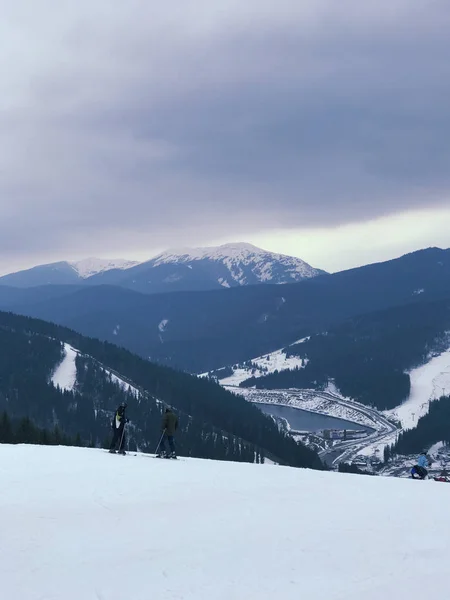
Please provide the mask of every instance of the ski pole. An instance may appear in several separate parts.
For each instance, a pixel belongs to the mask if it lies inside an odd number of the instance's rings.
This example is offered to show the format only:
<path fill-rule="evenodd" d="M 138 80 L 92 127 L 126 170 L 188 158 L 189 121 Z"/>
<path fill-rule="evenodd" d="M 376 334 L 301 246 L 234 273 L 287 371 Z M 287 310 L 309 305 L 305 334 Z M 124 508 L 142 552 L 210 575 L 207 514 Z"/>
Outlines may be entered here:
<path fill-rule="evenodd" d="M 125 427 L 126 423 L 124 423 L 124 424 L 121 437 L 119 445 L 119 453 L 121 449 L 121 448 L 124 435 Z"/>
<path fill-rule="evenodd" d="M 165 429 L 164 429 L 161 436 L 160 440 L 159 440 L 158 444 L 154 453 L 157 454 L 158 450 L 160 446 L 165 433 Z"/>

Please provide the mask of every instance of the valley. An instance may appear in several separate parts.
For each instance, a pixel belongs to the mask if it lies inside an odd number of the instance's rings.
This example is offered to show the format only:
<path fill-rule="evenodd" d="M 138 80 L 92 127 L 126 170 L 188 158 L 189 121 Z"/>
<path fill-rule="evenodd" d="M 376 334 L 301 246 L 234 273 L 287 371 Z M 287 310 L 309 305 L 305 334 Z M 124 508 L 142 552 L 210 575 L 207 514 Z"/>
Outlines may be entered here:
<path fill-rule="evenodd" d="M 226 389 L 242 396 L 262 409 L 266 414 L 270 414 L 279 425 L 287 430 L 294 439 L 301 441 L 317 451 L 320 457 L 329 468 L 336 470 L 341 462 L 353 464 L 365 470 L 387 474 L 405 475 L 415 460 L 414 456 L 394 456 L 386 465 L 384 453 L 386 447 L 393 447 L 403 432 L 416 428 L 420 418 L 428 414 L 430 403 L 445 395 L 445 389 L 450 389 L 450 350 L 430 353 L 426 363 L 413 369 L 408 373 L 411 383 L 410 395 L 402 404 L 392 409 L 383 411 L 343 396 L 333 381 L 329 381 L 325 389 L 267 389 L 263 387 L 264 379 L 274 373 L 288 372 L 293 368 L 300 370 L 308 364 L 308 360 L 289 355 L 289 348 L 284 348 L 227 369 L 218 370 L 212 373 Z M 439 464 L 450 462 L 450 453 L 445 445 L 440 450 Z M 241 387 L 249 377 L 263 385 L 257 387 Z M 303 338 L 293 345 L 303 344 L 310 338 Z"/>
<path fill-rule="evenodd" d="M 106 388 L 118 383 L 121 393 L 134 396 L 139 414 L 146 415 L 139 398 L 144 397 L 152 404 L 151 413 L 156 414 L 167 399 L 175 399 L 187 422 L 192 416 L 208 422 L 217 452 L 223 430 L 238 426 L 234 434 L 245 443 L 258 444 L 261 437 L 249 424 L 240 429 L 240 422 L 223 412 L 222 401 L 231 407 L 233 397 L 246 398 L 237 412 L 249 404 L 274 417 L 274 430 L 311 448 L 330 469 L 345 461 L 382 472 L 386 449 L 399 444 L 403 433 L 418 426 L 420 419 L 428 415 L 430 402 L 450 389 L 450 310 L 447 272 L 450 268 L 450 251 L 433 248 L 405 255 L 400 258 L 330 275 L 306 270 L 302 263 L 280 255 L 272 255 L 246 244 L 231 244 L 215 248 L 170 251 L 155 258 L 152 265 L 114 262 L 78 264 L 78 275 L 83 281 L 73 285 L 28 286 L 40 272 L 17 274 L 22 287 L 0 286 L 0 307 L 55 323 L 37 327 L 39 331 L 54 327 L 73 365 L 63 362 L 54 374 L 53 383 L 66 394 L 97 394 L 90 378 Z M 221 285 L 228 279 L 221 275 L 220 289 L 180 291 L 169 293 L 142 293 L 119 284 L 117 278 L 148 274 L 148 269 L 182 268 L 190 272 L 208 266 L 210 278 L 226 267 L 236 286 Z M 107 403 L 85 413 L 84 431 L 94 427 L 96 441 L 112 407 Z M 213 380 L 199 383 L 200 405 L 183 391 L 183 380 L 193 390 L 197 379 Z M 142 443 L 150 425 L 146 424 L 146 433 L 136 427 L 133 441 L 137 446 L 147 450 L 153 442 Z M 259 450 L 276 462 L 278 442 Z M 258 273 L 258 286 L 242 274 L 248 269 Z M 306 279 L 297 283 L 287 283 L 293 272 Z M 68 409 L 58 417 L 70 427 Z M 413 453 L 419 442 L 410 442 L 405 447 Z M 274 277 L 275 266 L 288 280 Z M 447 438 L 427 435 L 431 443 Z M 77 400 L 73 403 L 81 418 L 81 403 Z M 130 350 L 133 358 L 124 351 L 113 350 L 116 346 Z M 281 454 L 293 458 L 286 445 Z M 257 413 L 248 411 L 250 422 Z"/>
<path fill-rule="evenodd" d="M 285 413 L 284 418 L 287 429 L 295 439 L 308 443 L 318 450 L 320 458 L 331 468 L 337 467 L 339 462 L 353 462 L 362 452 L 391 443 L 398 433 L 398 427 L 379 411 L 342 397 L 333 391 L 297 390 L 258 390 L 227 387 L 231 391 L 242 394 L 249 402 L 265 405 L 264 412 L 279 418 L 278 406 L 290 410 L 289 414 Z M 351 438 L 351 429 L 358 431 L 358 437 L 351 439 L 326 439 L 327 432 L 332 435 L 330 429 L 338 436 L 338 432 L 348 431 Z M 323 416 L 323 420 L 311 428 L 300 423 L 305 420 L 301 413 Z M 379 452 L 374 450 L 370 459 L 377 465 L 380 461 Z"/>

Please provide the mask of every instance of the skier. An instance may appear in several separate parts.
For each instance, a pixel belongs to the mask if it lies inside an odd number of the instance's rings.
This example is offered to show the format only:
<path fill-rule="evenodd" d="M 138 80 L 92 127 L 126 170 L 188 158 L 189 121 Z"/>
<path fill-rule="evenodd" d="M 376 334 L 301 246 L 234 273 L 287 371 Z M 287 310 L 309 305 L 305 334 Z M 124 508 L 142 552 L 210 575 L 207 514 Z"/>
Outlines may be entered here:
<path fill-rule="evenodd" d="M 175 450 L 174 439 L 174 435 L 178 427 L 178 418 L 174 412 L 170 408 L 166 408 L 162 421 L 162 436 L 157 451 L 156 456 L 159 458 L 163 457 L 168 458 L 177 458 Z M 171 451 L 167 454 L 165 444 L 166 439 L 167 439 Z"/>
<path fill-rule="evenodd" d="M 417 475 L 419 479 L 424 480 L 428 475 L 427 467 L 431 466 L 432 462 L 427 456 L 426 451 L 422 451 L 417 461 L 417 463 L 411 470 L 411 475 L 413 479 L 416 479 L 415 475 Z"/>
<path fill-rule="evenodd" d="M 124 449 L 126 436 L 125 435 L 125 424 L 130 421 L 126 418 L 125 412 L 127 407 L 126 403 L 122 402 L 117 409 L 114 416 L 112 423 L 113 434 L 113 438 L 111 443 L 109 452 L 115 453 L 117 444 L 119 441 L 119 446 L 118 453 L 125 455 L 125 451 Z"/>

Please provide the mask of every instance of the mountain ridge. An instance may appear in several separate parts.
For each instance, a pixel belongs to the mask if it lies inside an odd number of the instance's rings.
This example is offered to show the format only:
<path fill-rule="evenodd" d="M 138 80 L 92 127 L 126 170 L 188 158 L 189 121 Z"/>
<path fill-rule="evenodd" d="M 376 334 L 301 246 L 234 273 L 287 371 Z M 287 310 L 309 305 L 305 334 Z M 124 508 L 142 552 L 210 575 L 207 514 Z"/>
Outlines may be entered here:
<path fill-rule="evenodd" d="M 392 307 L 439 300 L 450 296 L 450 250 L 428 249 L 385 262 L 282 286 L 271 285 L 240 286 L 227 289 L 154 294 L 143 294 L 124 288 L 104 285 L 79 287 L 72 294 L 69 287 L 60 290 L 56 285 L 48 289 L 18 290 L 0 286 L 0 309 L 20 313 L 65 325 L 82 333 L 118 344 L 148 359 L 195 373 L 201 373 L 244 361 L 281 348 L 313 333 L 322 331 L 348 318 Z"/>
<path fill-rule="evenodd" d="M 0 284 L 26 288 L 41 285 L 75 284 L 89 286 L 104 284 L 116 285 L 145 293 L 204 290 L 264 283 L 281 284 L 298 281 L 325 274 L 322 270 L 314 268 L 299 258 L 267 251 L 247 243 L 237 243 L 211 247 L 173 249 L 159 254 L 149 260 L 141 262 L 118 259 L 113 260 L 90 258 L 79 261 L 64 261 L 35 267 L 0 277 Z"/>

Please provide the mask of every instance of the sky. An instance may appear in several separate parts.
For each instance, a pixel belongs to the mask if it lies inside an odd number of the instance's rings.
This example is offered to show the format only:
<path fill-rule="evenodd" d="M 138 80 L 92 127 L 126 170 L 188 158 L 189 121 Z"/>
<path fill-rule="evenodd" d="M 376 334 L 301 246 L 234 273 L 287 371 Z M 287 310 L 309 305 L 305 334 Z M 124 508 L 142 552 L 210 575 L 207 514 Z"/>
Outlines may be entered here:
<path fill-rule="evenodd" d="M 450 5 L 447 0 L 340 0 L 173 0 L 169 3 L 146 0 L 39 0 L 5 0 L 0 21 L 0 274 L 46 262 L 94 256 L 143 260 L 166 248 L 246 241 L 270 250 L 297 255 L 315 266 L 333 271 L 390 258 L 428 246 L 450 247 L 450 35 Z"/>

